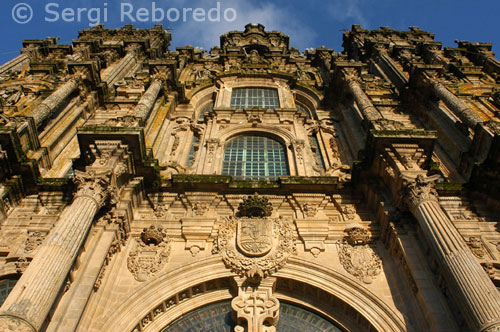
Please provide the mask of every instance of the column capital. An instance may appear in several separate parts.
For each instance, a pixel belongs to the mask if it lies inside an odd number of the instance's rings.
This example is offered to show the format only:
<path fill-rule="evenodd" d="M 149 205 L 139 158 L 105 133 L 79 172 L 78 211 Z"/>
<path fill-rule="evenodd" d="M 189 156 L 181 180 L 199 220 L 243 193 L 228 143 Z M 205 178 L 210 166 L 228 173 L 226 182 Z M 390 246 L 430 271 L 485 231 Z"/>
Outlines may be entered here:
<path fill-rule="evenodd" d="M 418 175 L 413 179 L 409 179 L 404 177 L 403 191 L 404 199 L 411 209 L 415 209 L 422 203 L 426 201 L 438 201 L 438 196 L 437 192 L 435 188 L 435 183 L 440 176 L 438 175 L 428 176 L 422 175 Z"/>
<path fill-rule="evenodd" d="M 77 191 L 74 198 L 81 197 L 87 197 L 92 199 L 96 204 L 98 209 L 102 208 L 107 200 L 111 194 L 110 182 L 112 171 L 106 171 L 98 172 L 94 170 L 90 170 L 86 172 L 75 170 L 74 182 L 77 186 Z"/>

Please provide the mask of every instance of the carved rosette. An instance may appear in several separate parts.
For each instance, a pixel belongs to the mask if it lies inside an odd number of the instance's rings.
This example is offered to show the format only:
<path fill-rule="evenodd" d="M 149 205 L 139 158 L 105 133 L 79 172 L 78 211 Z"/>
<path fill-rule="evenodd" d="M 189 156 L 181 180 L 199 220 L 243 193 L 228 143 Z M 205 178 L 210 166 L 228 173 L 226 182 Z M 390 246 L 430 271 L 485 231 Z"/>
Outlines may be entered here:
<path fill-rule="evenodd" d="M 373 283 L 373 278 L 381 273 L 381 259 L 369 245 L 369 236 L 367 230 L 359 227 L 354 227 L 347 230 L 348 234 L 340 245 L 339 255 L 340 261 L 346 271 L 360 280 L 367 284 Z"/>
<path fill-rule="evenodd" d="M 220 227 L 218 235 L 214 243 L 214 253 L 218 252 L 221 256 L 226 266 L 236 273 L 241 276 L 265 278 L 278 270 L 285 265 L 289 257 L 296 252 L 296 248 L 294 238 L 292 224 L 289 220 L 281 217 L 268 219 L 262 218 L 238 218 L 228 217 Z M 251 240 L 253 239 L 259 239 L 259 241 Z"/>
<path fill-rule="evenodd" d="M 129 270 L 133 275 L 136 280 L 142 282 L 147 280 L 154 276 L 163 269 L 168 260 L 171 251 L 170 240 L 166 235 L 161 227 L 150 226 L 149 228 L 145 228 L 136 242 L 135 248 L 130 252 L 127 262 L 127 266 Z"/>
<path fill-rule="evenodd" d="M 74 172 L 74 182 L 77 186 L 77 192 L 74 197 L 86 197 L 90 198 L 94 200 L 99 209 L 105 205 L 107 199 L 110 197 L 111 193 L 110 183 L 111 173 L 110 171 L 99 173 L 91 169 L 89 172 L 83 172 L 76 170 Z"/>

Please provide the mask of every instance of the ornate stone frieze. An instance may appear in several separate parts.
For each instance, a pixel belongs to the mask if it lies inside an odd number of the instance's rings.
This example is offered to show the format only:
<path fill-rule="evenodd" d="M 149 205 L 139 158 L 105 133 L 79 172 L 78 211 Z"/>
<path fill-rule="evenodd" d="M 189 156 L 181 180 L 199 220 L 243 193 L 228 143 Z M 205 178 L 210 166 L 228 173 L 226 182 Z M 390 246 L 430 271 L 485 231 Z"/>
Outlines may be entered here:
<path fill-rule="evenodd" d="M 127 262 L 127 267 L 137 281 L 143 282 L 152 277 L 162 270 L 166 263 L 170 254 L 170 240 L 166 235 L 161 227 L 156 227 L 152 224 L 149 228 L 145 228 L 141 234 L 139 239 L 135 240 L 135 247 L 129 254 Z"/>
<path fill-rule="evenodd" d="M 295 253 L 296 249 L 294 239 L 292 224 L 290 220 L 281 217 L 268 219 L 260 218 L 238 218 L 228 217 L 219 228 L 218 236 L 214 242 L 214 252 L 219 253 L 227 267 L 239 275 L 245 275 L 250 276 L 257 275 L 264 277 L 272 274 L 285 265 L 291 254 Z"/>
<path fill-rule="evenodd" d="M 370 237 L 366 229 L 359 227 L 354 227 L 347 230 L 348 234 L 340 245 L 339 255 L 340 261 L 346 271 L 365 283 L 369 284 L 373 282 L 373 278 L 380 274 L 381 270 L 381 260 L 374 250 L 370 247 L 369 242 Z"/>

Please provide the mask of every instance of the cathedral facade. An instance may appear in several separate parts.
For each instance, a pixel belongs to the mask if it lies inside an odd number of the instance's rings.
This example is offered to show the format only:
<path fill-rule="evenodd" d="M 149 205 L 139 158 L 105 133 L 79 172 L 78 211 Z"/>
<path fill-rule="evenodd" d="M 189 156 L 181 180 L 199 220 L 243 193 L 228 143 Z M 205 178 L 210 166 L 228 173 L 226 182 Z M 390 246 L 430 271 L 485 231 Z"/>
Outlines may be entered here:
<path fill-rule="evenodd" d="M 488 332 L 500 331 L 500 223 L 500 62 L 493 56 L 491 44 L 457 41 L 457 47 L 443 47 L 432 34 L 412 26 L 407 32 L 389 29 L 366 30 L 356 25 L 344 33 L 343 53 L 324 47 L 298 52 L 282 32 L 266 30 L 261 24 L 248 24 L 243 31 L 232 31 L 220 36 L 220 45 L 208 51 L 189 46 L 168 50 L 172 35 L 161 26 L 148 29 L 94 27 L 80 32 L 71 45 L 59 45 L 56 38 L 25 40 L 19 56 L 0 67 L 0 332 L 54 332 L 321 331 L 340 332 L 457 331 Z"/>

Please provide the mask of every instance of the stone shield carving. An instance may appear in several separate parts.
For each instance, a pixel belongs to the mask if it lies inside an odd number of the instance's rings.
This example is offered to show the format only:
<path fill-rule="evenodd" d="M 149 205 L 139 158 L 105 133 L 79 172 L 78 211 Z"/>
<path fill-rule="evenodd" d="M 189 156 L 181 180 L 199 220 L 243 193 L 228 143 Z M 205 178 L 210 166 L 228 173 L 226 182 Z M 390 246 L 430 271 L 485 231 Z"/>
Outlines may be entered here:
<path fill-rule="evenodd" d="M 237 234 L 237 241 L 238 249 L 245 255 L 251 257 L 258 256 L 262 256 L 268 253 L 272 249 L 273 243 L 273 225 L 272 221 L 268 219 L 252 218 L 243 218 L 238 221 Z"/>
<path fill-rule="evenodd" d="M 127 262 L 127 267 L 137 281 L 143 282 L 152 277 L 164 267 L 168 259 L 170 252 L 170 241 L 161 228 L 156 229 L 153 225 L 149 228 L 145 228 L 141 235 L 140 239 L 136 240 L 135 248 L 130 253 Z"/>
<path fill-rule="evenodd" d="M 368 243 L 369 241 L 369 237 L 367 231 L 361 228 L 353 228 L 348 231 L 348 235 L 341 244 L 339 254 L 340 261 L 346 271 L 357 278 L 368 284 L 372 283 L 374 277 L 381 273 L 381 260 Z"/>
<path fill-rule="evenodd" d="M 296 251 L 292 224 L 290 220 L 283 218 L 238 218 L 228 217 L 220 227 L 217 238 L 214 243 L 214 252 L 218 252 L 221 256 L 226 266 L 239 275 L 253 276 L 258 275 L 262 278 L 272 274 L 285 265 L 288 257 Z M 250 242 L 258 236 L 258 241 Z"/>

